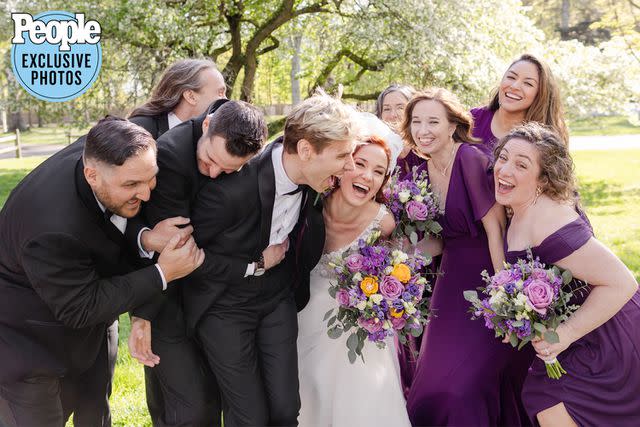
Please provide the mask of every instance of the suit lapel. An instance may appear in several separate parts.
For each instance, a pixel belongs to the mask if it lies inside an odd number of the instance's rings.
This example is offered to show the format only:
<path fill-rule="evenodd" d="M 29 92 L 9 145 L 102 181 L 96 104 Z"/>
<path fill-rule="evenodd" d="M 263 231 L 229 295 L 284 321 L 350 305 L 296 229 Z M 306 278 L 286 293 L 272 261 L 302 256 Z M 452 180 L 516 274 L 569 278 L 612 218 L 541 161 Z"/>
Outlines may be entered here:
<path fill-rule="evenodd" d="M 259 250 L 262 250 L 268 246 L 269 242 L 271 227 L 273 207 L 275 199 L 275 177 L 272 159 L 272 151 L 275 144 L 282 143 L 282 139 L 278 139 L 267 146 L 267 147 L 260 155 L 258 166 L 258 188 L 261 205 L 261 216 L 260 241 Z"/>
<path fill-rule="evenodd" d="M 169 130 L 168 115 L 168 113 L 163 114 L 157 118 L 157 122 L 158 134 L 160 136 Z"/>
<path fill-rule="evenodd" d="M 76 164 L 76 172 L 75 176 L 76 180 L 76 187 L 80 198 L 87 209 L 90 213 L 90 216 L 109 238 L 120 245 L 124 242 L 124 235 L 115 226 L 111 221 L 105 220 L 103 212 L 98 205 L 93 192 L 86 180 L 83 171 L 84 166 L 81 157 Z"/>

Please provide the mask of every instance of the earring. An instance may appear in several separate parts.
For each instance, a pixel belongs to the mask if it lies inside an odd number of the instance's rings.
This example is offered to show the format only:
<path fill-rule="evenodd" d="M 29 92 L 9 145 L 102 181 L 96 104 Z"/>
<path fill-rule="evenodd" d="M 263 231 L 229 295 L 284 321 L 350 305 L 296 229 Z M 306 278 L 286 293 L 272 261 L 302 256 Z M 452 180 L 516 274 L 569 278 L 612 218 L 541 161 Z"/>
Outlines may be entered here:
<path fill-rule="evenodd" d="M 542 188 L 538 186 L 536 189 L 535 196 L 533 203 L 535 205 L 539 197 L 542 193 Z"/>

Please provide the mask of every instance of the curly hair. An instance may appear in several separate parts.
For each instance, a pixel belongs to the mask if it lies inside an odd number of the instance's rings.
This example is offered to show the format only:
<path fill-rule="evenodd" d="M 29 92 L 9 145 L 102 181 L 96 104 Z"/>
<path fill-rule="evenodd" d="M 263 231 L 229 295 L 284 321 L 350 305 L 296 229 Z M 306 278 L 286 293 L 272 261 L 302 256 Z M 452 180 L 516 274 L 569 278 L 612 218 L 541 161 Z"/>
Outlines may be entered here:
<path fill-rule="evenodd" d="M 513 129 L 499 141 L 494 150 L 494 158 L 497 159 L 507 142 L 513 139 L 520 139 L 530 143 L 537 149 L 540 172 L 538 179 L 541 184 L 542 193 L 557 201 L 569 201 L 574 200 L 578 206 L 578 195 L 573 160 L 567 148 L 559 134 L 551 127 L 535 122 L 530 122 Z"/>
<path fill-rule="evenodd" d="M 432 88 L 421 92 L 417 92 L 405 107 L 405 114 L 401 126 L 401 135 L 407 144 L 414 149 L 416 145 L 411 134 L 411 123 L 414 108 L 419 102 L 433 100 L 442 104 L 445 109 L 448 121 L 456 125 L 453 137 L 454 142 L 477 143 L 480 141 L 472 136 L 473 122 L 473 118 L 469 112 L 465 109 L 454 94 L 443 88 Z"/>

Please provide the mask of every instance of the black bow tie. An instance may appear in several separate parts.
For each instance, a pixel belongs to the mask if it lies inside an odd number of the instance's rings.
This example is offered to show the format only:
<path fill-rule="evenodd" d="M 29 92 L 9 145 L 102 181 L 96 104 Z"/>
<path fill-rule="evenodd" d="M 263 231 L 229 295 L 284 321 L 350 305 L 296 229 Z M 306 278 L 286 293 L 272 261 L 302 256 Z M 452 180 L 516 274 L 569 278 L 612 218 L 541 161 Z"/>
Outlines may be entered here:
<path fill-rule="evenodd" d="M 289 192 L 284 194 L 285 195 L 294 195 L 304 190 L 305 189 L 305 185 L 297 185 L 299 186 L 295 189 Z"/>
<path fill-rule="evenodd" d="M 110 221 L 112 216 L 113 216 L 113 212 L 107 209 L 105 209 L 104 213 L 103 211 L 105 221 L 109 222 Z"/>

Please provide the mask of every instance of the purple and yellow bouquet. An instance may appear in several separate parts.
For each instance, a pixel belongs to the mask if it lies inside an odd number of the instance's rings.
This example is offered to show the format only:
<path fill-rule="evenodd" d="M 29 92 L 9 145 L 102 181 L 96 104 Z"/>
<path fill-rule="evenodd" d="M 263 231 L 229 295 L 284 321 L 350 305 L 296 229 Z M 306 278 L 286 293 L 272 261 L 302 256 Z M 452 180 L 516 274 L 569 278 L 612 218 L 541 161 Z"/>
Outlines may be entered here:
<path fill-rule="evenodd" d="M 400 342 L 405 344 L 409 335 L 416 337 L 421 335 L 428 320 L 427 302 L 422 295 L 429 286 L 428 280 L 419 273 L 431 261 L 419 255 L 410 256 L 399 250 L 378 242 L 380 232 L 375 232 L 366 240 L 360 240 L 356 250 L 348 251 L 333 259 L 329 264 L 335 272 L 337 279 L 329 288 L 329 293 L 337 301 L 337 306 L 326 313 L 324 319 L 327 323 L 329 337 L 337 339 L 344 333 L 352 332 L 346 342 L 350 362 L 354 363 L 358 355 L 362 358 L 362 350 L 366 340 L 375 343 L 380 349 L 385 347 L 385 338 L 397 335 Z"/>
<path fill-rule="evenodd" d="M 387 206 L 395 218 L 396 226 L 393 236 L 397 238 L 405 236 L 415 245 L 418 240 L 418 231 L 427 234 L 436 236 L 441 232 L 442 228 L 436 220 L 439 213 L 438 203 L 435 195 L 431 190 L 427 178 L 426 170 L 418 173 L 414 167 L 411 179 L 401 180 L 399 170 L 392 176 L 384 190 L 384 194 L 387 200 Z"/>
<path fill-rule="evenodd" d="M 478 288 L 484 297 L 480 298 L 474 290 L 464 291 L 464 298 L 471 303 L 472 319 L 484 319 L 486 327 L 495 331 L 495 337 L 508 337 L 510 344 L 519 349 L 535 338 L 542 338 L 550 343 L 559 343 L 559 337 L 555 331 L 561 322 L 565 321 L 579 306 L 570 304 L 571 298 L 578 289 L 570 289 L 567 285 L 572 282 L 572 275 L 568 270 L 562 271 L 556 266 L 547 267 L 537 259 L 533 259 L 529 250 L 527 260 L 520 259 L 514 264 L 505 263 L 505 269 L 490 277 L 485 269 L 481 275 L 487 286 Z M 557 380 L 566 372 L 555 358 L 553 361 L 545 362 L 548 376 Z"/>

